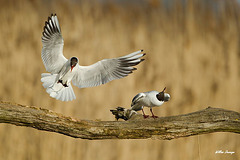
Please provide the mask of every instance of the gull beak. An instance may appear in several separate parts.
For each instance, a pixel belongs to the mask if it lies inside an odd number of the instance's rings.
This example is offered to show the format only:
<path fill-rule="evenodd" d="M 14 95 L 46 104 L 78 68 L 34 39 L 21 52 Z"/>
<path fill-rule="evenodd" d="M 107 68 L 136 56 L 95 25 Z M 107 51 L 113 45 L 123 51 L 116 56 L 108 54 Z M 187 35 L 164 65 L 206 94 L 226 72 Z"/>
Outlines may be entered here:
<path fill-rule="evenodd" d="M 170 95 L 168 93 L 164 93 L 164 102 L 166 102 L 170 100 Z"/>
<path fill-rule="evenodd" d="M 72 69 L 76 66 L 71 66 L 71 72 L 72 70 Z"/>
<path fill-rule="evenodd" d="M 167 87 L 165 87 L 162 92 L 165 92 L 166 88 Z"/>

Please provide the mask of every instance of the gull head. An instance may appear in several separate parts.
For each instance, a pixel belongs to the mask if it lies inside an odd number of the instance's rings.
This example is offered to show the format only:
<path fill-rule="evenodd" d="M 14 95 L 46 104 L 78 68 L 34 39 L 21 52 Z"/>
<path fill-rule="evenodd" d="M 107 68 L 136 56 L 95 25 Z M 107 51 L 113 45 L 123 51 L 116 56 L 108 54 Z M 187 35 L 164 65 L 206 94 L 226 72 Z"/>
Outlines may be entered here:
<path fill-rule="evenodd" d="M 71 70 L 72 72 L 72 69 L 76 66 L 78 62 L 78 58 L 76 57 L 71 57 L 70 62 Z"/>
<path fill-rule="evenodd" d="M 158 97 L 156 98 L 160 101 L 162 101 L 166 102 L 170 100 L 170 95 L 167 93 L 165 93 L 166 87 L 162 90 L 164 91 L 159 92 L 156 97 Z"/>

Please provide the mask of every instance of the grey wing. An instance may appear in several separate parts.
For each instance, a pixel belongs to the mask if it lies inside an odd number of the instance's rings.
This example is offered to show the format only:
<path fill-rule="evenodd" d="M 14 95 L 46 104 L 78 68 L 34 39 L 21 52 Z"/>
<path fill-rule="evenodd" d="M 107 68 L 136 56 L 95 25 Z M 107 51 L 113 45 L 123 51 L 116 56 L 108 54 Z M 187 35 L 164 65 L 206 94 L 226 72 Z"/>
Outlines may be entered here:
<path fill-rule="evenodd" d="M 63 48 L 64 42 L 61 33 L 60 27 L 56 14 L 55 15 L 51 15 L 45 23 L 44 30 L 42 34 L 42 44 L 43 46 L 41 54 L 42 59 L 45 67 L 47 71 L 52 73 L 53 74 L 58 73 L 67 60 L 63 55 Z"/>
<path fill-rule="evenodd" d="M 145 59 L 139 59 L 144 56 L 143 50 L 139 50 L 141 51 L 138 51 L 122 57 L 111 59 L 106 59 L 99 61 L 96 63 L 92 65 L 88 66 L 81 66 L 77 65 L 77 72 L 73 78 L 72 80 L 73 84 L 79 87 L 79 88 L 92 87 L 107 83 L 107 82 L 125 77 L 133 72 L 136 68 L 132 67 L 137 65 Z"/>
<path fill-rule="evenodd" d="M 136 95 L 132 100 L 131 106 L 135 105 L 136 104 L 143 98 L 146 96 L 144 93 L 140 93 Z"/>
<path fill-rule="evenodd" d="M 138 94 L 132 99 L 132 103 L 131 104 L 132 110 L 138 111 L 142 109 L 143 108 L 143 104 L 140 103 L 140 99 L 141 101 L 146 95 L 144 93 L 140 93 Z"/>

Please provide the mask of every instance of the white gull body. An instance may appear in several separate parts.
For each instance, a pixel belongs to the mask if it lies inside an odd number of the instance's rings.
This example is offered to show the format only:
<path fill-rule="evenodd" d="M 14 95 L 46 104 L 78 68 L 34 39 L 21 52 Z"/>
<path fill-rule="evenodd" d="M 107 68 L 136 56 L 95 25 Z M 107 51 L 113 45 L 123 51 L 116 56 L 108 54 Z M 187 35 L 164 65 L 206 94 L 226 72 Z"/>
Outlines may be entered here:
<path fill-rule="evenodd" d="M 64 43 L 63 38 L 61 34 L 60 26 L 56 15 L 51 15 L 48 19 L 45 24 L 42 38 L 42 42 L 43 46 L 41 56 L 46 70 L 51 73 L 42 73 L 41 81 L 43 82 L 43 85 L 47 92 L 52 97 L 62 101 L 71 101 L 76 99 L 73 89 L 71 85 L 71 80 L 74 85 L 80 88 L 92 87 L 107 83 L 107 82 L 125 77 L 130 74 L 137 68 L 133 68 L 145 59 L 140 59 L 146 54 L 141 50 L 137 51 L 122 57 L 109 59 L 104 59 L 96 63 L 89 66 L 79 66 L 77 57 L 71 57 L 70 59 L 66 59 L 63 54 L 63 47 Z"/>
<path fill-rule="evenodd" d="M 158 117 L 154 115 L 152 111 L 152 107 L 157 107 L 161 106 L 165 102 L 169 101 L 170 97 L 171 96 L 167 93 L 164 93 L 164 92 L 166 88 L 163 88 L 165 89 L 161 92 L 155 91 L 143 92 L 138 94 L 133 98 L 131 106 L 132 108 L 130 109 L 137 111 L 142 110 L 144 117 L 146 118 L 149 116 L 145 115 L 145 114 L 143 110 L 144 106 L 149 107 L 152 114 L 152 117 Z"/>

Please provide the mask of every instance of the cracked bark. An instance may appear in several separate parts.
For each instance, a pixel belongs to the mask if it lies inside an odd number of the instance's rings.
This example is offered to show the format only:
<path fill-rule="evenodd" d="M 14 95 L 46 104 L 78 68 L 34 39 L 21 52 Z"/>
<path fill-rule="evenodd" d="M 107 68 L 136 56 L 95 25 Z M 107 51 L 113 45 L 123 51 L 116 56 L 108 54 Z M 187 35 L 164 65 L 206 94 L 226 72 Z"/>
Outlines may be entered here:
<path fill-rule="evenodd" d="M 27 106 L 6 102 L 0 102 L 0 123 L 6 123 L 18 126 L 22 126 L 34 128 L 40 130 L 51 132 L 54 132 L 75 138 L 90 139 L 90 140 L 99 139 L 145 139 L 149 138 L 154 139 L 168 140 L 196 135 L 218 132 L 230 132 L 240 134 L 240 113 L 219 108 L 213 108 L 209 107 L 203 110 L 191 113 L 181 115 L 165 117 L 160 117 L 156 119 L 151 118 L 143 120 L 142 115 L 138 114 L 133 115 L 129 121 L 108 121 L 80 120 L 70 117 L 42 108 L 31 106 Z"/>

